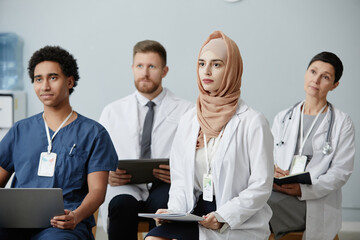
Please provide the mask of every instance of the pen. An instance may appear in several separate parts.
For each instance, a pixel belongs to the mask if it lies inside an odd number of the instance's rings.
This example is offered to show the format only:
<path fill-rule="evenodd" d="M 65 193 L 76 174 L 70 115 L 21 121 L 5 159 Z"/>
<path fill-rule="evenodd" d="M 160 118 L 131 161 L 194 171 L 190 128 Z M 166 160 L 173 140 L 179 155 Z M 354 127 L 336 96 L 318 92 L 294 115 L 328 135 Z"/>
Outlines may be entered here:
<path fill-rule="evenodd" d="M 73 145 L 69 153 L 70 157 L 73 150 L 76 146 L 76 144 L 73 144 Z"/>

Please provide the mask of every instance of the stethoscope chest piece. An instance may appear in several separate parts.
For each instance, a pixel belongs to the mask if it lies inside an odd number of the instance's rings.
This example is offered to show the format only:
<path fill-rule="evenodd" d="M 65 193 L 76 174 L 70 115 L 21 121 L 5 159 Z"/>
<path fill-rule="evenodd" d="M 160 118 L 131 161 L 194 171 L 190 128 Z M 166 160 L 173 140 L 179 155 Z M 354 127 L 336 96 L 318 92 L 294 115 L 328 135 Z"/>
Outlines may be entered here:
<path fill-rule="evenodd" d="M 332 152 L 332 148 L 329 142 L 325 142 L 325 144 L 323 148 L 323 151 L 322 151 L 324 155 L 327 155 L 331 153 Z"/>
<path fill-rule="evenodd" d="M 327 133 L 325 142 L 323 147 L 322 152 L 325 155 L 329 155 L 333 150 L 333 149 L 330 143 L 331 134 L 334 122 L 334 118 L 335 118 L 332 106 L 329 102 L 328 104 L 330 113 L 330 118 L 329 125 Z M 282 121 L 283 127 L 283 132 L 281 140 L 275 145 L 279 147 L 285 144 L 284 139 L 285 133 L 287 129 L 289 123 L 285 124 L 286 119 L 287 121 L 287 117 L 289 122 L 292 118 L 292 117 L 294 110 L 297 106 L 298 105 L 302 103 L 300 102 L 298 102 L 291 108 L 287 111 Z"/>

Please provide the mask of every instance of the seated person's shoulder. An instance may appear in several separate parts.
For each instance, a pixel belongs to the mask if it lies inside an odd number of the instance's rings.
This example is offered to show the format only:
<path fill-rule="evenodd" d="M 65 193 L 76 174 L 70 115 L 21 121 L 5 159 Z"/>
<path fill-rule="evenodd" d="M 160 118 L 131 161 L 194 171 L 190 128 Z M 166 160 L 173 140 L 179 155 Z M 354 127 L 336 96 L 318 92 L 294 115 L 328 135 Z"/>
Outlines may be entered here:
<path fill-rule="evenodd" d="M 180 121 L 190 121 L 195 117 L 197 116 L 197 111 L 196 107 L 192 107 L 181 116 Z"/>
<path fill-rule="evenodd" d="M 171 99 L 178 104 L 178 106 L 183 108 L 185 109 L 189 109 L 193 107 L 194 105 L 193 103 L 187 100 L 181 98 L 177 96 L 172 92 L 168 89 L 166 89 L 166 94 L 168 99 Z"/>
<path fill-rule="evenodd" d="M 108 104 L 104 107 L 104 110 L 115 109 L 119 108 L 120 107 L 121 109 L 121 106 L 125 106 L 126 105 L 130 103 L 128 102 L 135 100 L 135 94 L 131 94 L 127 96 L 116 100 Z"/>
<path fill-rule="evenodd" d="M 353 123 L 349 115 L 346 113 L 337 108 L 333 108 L 335 109 L 333 110 L 335 114 L 335 119 L 343 119 L 344 123 L 346 124 L 350 124 L 352 125 Z"/>
<path fill-rule="evenodd" d="M 34 129 L 34 127 L 40 123 L 42 125 L 43 122 L 42 113 L 39 113 L 37 114 L 24 119 L 18 121 L 13 125 L 13 129 L 20 130 L 25 130 L 31 128 L 29 129 Z"/>
<path fill-rule="evenodd" d="M 180 99 L 177 106 L 178 111 L 177 111 L 180 115 L 184 115 L 185 113 L 190 112 L 188 111 L 194 108 L 194 104 L 186 100 Z"/>
<path fill-rule="evenodd" d="M 181 99 L 183 107 L 188 110 L 193 108 L 195 106 L 192 102 L 185 100 Z"/>
<path fill-rule="evenodd" d="M 264 124 L 268 125 L 268 122 L 266 118 L 263 113 L 260 112 L 247 105 L 245 102 L 242 101 L 238 103 L 241 105 L 238 108 L 237 115 L 242 121 L 247 122 L 253 124 L 259 124 L 263 125 Z"/>
<path fill-rule="evenodd" d="M 105 128 L 99 123 L 98 122 L 94 120 L 84 116 L 78 113 L 78 118 L 77 120 L 79 121 L 78 126 L 78 128 L 83 130 L 86 132 L 91 133 L 95 135 L 101 134 L 102 132 L 106 132 Z"/>
<path fill-rule="evenodd" d="M 119 118 L 127 118 L 129 115 L 129 111 L 134 108 L 135 99 L 135 95 L 131 93 L 131 95 L 125 97 L 117 100 L 106 105 L 103 109 L 100 118 L 99 122 L 102 124 L 111 122 L 112 121 L 118 121 Z"/>

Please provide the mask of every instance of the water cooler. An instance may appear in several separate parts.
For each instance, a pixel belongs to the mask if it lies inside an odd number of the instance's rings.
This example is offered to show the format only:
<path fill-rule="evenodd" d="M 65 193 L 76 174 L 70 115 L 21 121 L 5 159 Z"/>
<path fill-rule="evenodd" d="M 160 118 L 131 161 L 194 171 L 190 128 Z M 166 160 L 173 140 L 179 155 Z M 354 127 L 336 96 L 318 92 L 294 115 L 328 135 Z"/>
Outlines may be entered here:
<path fill-rule="evenodd" d="M 15 122 L 26 117 L 26 95 L 24 91 L 22 91 L 23 87 L 22 74 L 22 49 L 23 43 L 21 38 L 17 34 L 9 32 L 3 33 L 0 32 L 0 142 Z M 10 186 L 11 178 L 10 180 L 6 186 Z"/>

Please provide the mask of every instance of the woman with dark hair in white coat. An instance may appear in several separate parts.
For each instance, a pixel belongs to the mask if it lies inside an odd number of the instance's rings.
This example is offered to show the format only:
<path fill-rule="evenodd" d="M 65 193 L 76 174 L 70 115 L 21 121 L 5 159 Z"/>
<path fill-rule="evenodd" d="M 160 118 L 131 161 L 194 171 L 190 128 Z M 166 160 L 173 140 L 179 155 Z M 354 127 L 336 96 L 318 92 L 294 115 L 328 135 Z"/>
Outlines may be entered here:
<path fill-rule="evenodd" d="M 182 117 L 173 143 L 170 157 L 171 175 L 171 185 L 168 209 L 159 209 L 158 213 L 176 212 L 191 213 L 204 217 L 204 221 L 187 223 L 183 222 L 166 222 L 156 219 L 162 225 L 151 230 L 145 239 L 219 239 L 223 240 L 230 239 L 236 240 L 241 239 L 268 239 L 270 232 L 268 222 L 271 216 L 271 209 L 266 203 L 271 193 L 273 174 L 273 138 L 268 123 L 263 115 L 250 108 L 240 97 L 240 91 L 242 70 L 242 61 L 237 44 L 221 32 L 215 31 L 205 42 L 200 51 L 197 70 L 197 82 L 200 91 L 196 108 L 191 110 Z"/>
<path fill-rule="evenodd" d="M 305 100 L 277 114 L 274 120 L 272 129 L 275 143 L 274 153 L 275 169 L 275 178 L 306 171 L 310 172 L 312 185 L 295 183 L 283 185 L 274 184 L 274 190 L 268 202 L 274 212 L 270 222 L 271 227 L 276 239 L 291 231 L 305 231 L 302 239 L 313 240 L 325 240 L 334 239 L 341 227 L 341 188 L 347 181 L 353 170 L 355 150 L 354 135 L 354 126 L 349 116 L 333 106 L 327 100 L 328 92 L 336 89 L 343 71 L 342 61 L 334 54 L 329 52 L 322 52 L 313 57 L 308 66 L 305 76 L 304 88 L 306 95 Z"/>

